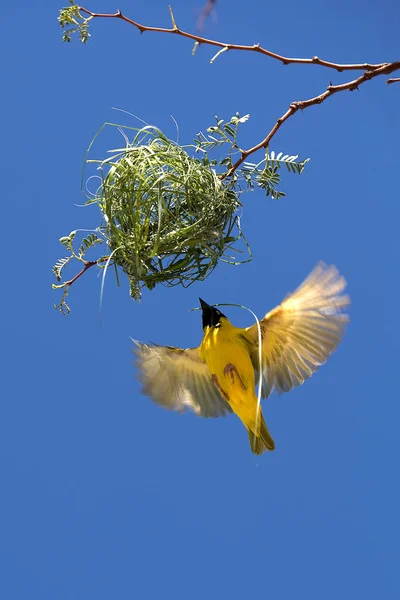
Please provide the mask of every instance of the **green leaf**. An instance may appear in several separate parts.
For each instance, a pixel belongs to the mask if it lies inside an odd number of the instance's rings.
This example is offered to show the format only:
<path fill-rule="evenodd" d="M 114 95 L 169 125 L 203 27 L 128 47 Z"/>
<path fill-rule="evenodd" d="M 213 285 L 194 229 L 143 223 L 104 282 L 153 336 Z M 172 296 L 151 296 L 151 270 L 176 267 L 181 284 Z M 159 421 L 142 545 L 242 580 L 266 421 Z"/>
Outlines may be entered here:
<path fill-rule="evenodd" d="M 227 124 L 224 127 L 225 132 L 232 137 L 235 137 L 236 131 L 231 127 Z"/>
<path fill-rule="evenodd" d="M 62 243 L 66 249 L 72 252 L 72 246 L 73 240 L 77 232 L 76 231 L 72 231 L 68 236 L 61 237 L 59 240 L 61 244 Z"/>
<path fill-rule="evenodd" d="M 64 258 L 60 258 L 57 262 L 53 267 L 52 269 L 57 281 L 61 281 L 62 277 L 62 271 L 69 261 L 71 260 L 72 256 L 71 256 Z"/>
<path fill-rule="evenodd" d="M 237 114 L 231 118 L 230 121 L 232 123 L 236 125 L 236 126 L 240 123 L 244 123 L 250 118 L 250 114 L 245 115 L 242 117 L 240 117 L 239 113 L 235 113 Z"/>

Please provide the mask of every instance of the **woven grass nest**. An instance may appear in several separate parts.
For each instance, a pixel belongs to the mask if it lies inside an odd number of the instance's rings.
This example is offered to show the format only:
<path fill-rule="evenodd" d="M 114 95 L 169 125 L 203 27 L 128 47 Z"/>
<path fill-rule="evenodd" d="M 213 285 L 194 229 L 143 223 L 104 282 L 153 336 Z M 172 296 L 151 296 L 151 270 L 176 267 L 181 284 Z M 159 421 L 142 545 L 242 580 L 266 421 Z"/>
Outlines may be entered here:
<path fill-rule="evenodd" d="M 143 286 L 152 289 L 158 283 L 170 286 L 181 284 L 186 287 L 195 281 L 206 277 L 220 260 L 234 261 L 226 252 L 241 237 L 240 222 L 236 212 L 240 205 L 237 194 L 230 184 L 222 181 L 207 161 L 190 155 L 185 148 L 170 140 L 157 128 L 149 126 L 137 130 L 132 142 L 126 141 L 126 147 L 113 151 L 114 155 L 105 161 L 87 161 L 99 162 L 102 182 L 92 202 L 97 202 L 103 216 L 102 232 L 110 249 L 113 263 L 121 268 L 129 278 L 131 296 L 136 299 L 140 298 Z"/>

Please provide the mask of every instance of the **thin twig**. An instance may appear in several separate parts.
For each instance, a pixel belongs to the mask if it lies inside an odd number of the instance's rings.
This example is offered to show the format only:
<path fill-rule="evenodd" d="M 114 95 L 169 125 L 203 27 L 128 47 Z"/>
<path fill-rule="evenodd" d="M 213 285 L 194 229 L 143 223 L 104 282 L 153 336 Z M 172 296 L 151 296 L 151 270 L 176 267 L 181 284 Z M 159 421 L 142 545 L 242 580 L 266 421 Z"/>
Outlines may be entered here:
<path fill-rule="evenodd" d="M 293 58 L 280 55 L 264 48 L 260 44 L 248 45 L 241 45 L 222 42 L 206 38 L 181 30 L 177 26 L 170 29 L 143 25 L 127 17 L 119 10 L 115 13 L 95 13 L 83 7 L 79 7 L 79 11 L 88 15 L 91 19 L 98 18 L 120 19 L 136 27 L 141 33 L 146 32 L 168 33 L 181 36 L 195 41 L 199 44 L 209 45 L 227 49 L 227 50 L 250 51 L 257 52 L 263 54 L 279 61 L 285 65 L 294 64 L 302 64 L 317 65 L 336 70 L 340 72 L 348 70 L 365 70 L 372 71 L 386 65 L 388 63 L 372 64 L 368 63 L 350 64 L 342 64 L 324 60 L 316 56 L 309 58 Z"/>
<path fill-rule="evenodd" d="M 67 288 L 71 285 L 78 279 L 90 268 L 102 262 L 108 261 L 110 257 L 108 256 L 104 256 L 99 259 L 94 261 L 84 261 L 85 265 L 81 271 L 69 281 L 64 282 L 63 286 L 56 286 L 59 287 L 67 287 Z"/>
<path fill-rule="evenodd" d="M 389 84 L 397 83 L 400 82 L 400 78 L 391 78 L 389 79 L 388 79 L 386 83 Z"/>
<path fill-rule="evenodd" d="M 88 261 L 80 272 L 74 277 L 70 280 L 66 282 L 64 282 L 64 287 L 68 287 L 70 286 L 78 279 L 90 268 L 98 264 L 98 261 Z"/>

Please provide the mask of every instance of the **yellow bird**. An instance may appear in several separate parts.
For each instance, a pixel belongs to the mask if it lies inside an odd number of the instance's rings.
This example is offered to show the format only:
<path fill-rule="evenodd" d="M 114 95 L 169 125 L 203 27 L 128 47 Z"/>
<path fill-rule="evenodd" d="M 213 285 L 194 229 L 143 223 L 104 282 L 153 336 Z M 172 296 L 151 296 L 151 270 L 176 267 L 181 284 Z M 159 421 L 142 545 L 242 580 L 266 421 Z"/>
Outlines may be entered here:
<path fill-rule="evenodd" d="M 240 418 L 248 431 L 251 449 L 256 454 L 261 454 L 266 450 L 273 450 L 275 445 L 264 420 L 255 391 L 260 368 L 259 359 L 259 335 L 257 323 L 247 328 L 236 328 L 221 311 L 200 299 L 202 311 L 203 337 L 200 347 L 185 349 L 154 345 L 148 345 L 135 341 L 135 352 L 144 394 L 149 396 L 158 404 L 166 408 L 181 411 L 187 408 L 204 417 L 217 417 L 233 412 Z M 349 316 L 344 312 L 350 302 L 349 296 L 342 294 L 347 284 L 335 267 L 319 263 L 298 289 L 287 296 L 280 305 L 268 313 L 260 321 L 262 366 L 262 398 L 268 398 L 274 388 L 279 393 L 288 391 L 304 382 L 324 363 L 340 342 Z"/>

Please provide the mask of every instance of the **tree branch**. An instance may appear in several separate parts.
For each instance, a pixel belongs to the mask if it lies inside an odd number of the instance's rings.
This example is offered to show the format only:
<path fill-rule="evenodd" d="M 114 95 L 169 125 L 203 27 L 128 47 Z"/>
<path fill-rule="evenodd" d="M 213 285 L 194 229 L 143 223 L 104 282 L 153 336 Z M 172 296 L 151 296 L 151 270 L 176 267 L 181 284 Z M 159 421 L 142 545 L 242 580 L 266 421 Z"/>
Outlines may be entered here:
<path fill-rule="evenodd" d="M 70 286 L 78 279 L 90 268 L 98 264 L 98 261 L 88 261 L 83 268 L 78 274 L 68 281 L 64 283 L 64 287 L 68 288 Z"/>
<path fill-rule="evenodd" d="M 317 65 L 336 70 L 340 72 L 348 70 L 365 70 L 372 71 L 385 65 L 388 63 L 372 64 L 368 63 L 356 64 L 343 64 L 327 61 L 315 56 L 311 58 L 293 58 L 280 55 L 264 48 L 260 44 L 246 45 L 233 44 L 210 39 L 199 36 L 182 30 L 175 26 L 170 29 L 143 25 L 127 17 L 119 10 L 115 13 L 95 13 L 85 8 L 80 6 L 79 11 L 88 15 L 90 19 L 101 18 L 115 19 L 120 19 L 137 28 L 141 33 L 146 32 L 150 32 L 165 33 L 177 35 L 190 39 L 200 44 L 215 46 L 229 50 L 248 51 L 260 53 L 281 62 L 285 65 L 294 64 L 300 64 Z"/>
<path fill-rule="evenodd" d="M 320 104 L 337 92 L 358 90 L 360 85 L 380 75 L 387 75 L 400 69 L 400 61 L 375 64 L 366 63 L 352 64 L 342 64 L 324 60 L 315 56 L 311 58 L 293 58 L 280 55 L 264 48 L 259 43 L 251 46 L 232 44 L 209 39 L 181 30 L 176 24 L 170 7 L 171 18 L 173 27 L 170 29 L 143 25 L 127 17 L 119 10 L 115 13 L 95 13 L 83 7 L 79 7 L 79 11 L 89 16 L 83 22 L 98 18 L 120 19 L 137 28 L 141 32 L 154 32 L 178 35 L 193 40 L 198 45 L 202 44 L 221 48 L 209 62 L 214 61 L 220 54 L 228 50 L 249 51 L 259 53 L 279 61 L 284 65 L 294 64 L 317 65 L 340 72 L 354 70 L 361 70 L 365 72 L 356 79 L 337 85 L 330 84 L 324 92 L 310 99 L 292 102 L 287 110 L 276 122 L 274 126 L 263 140 L 248 150 L 242 151 L 240 157 L 235 163 L 225 174 L 221 175 L 221 179 L 232 176 L 236 170 L 250 155 L 263 148 L 267 148 L 271 140 L 283 124 L 299 110 L 303 110 L 312 106 Z M 399 82 L 400 78 L 392 78 L 387 80 L 387 84 Z M 208 2 L 211 6 L 215 2 Z"/>
<path fill-rule="evenodd" d="M 320 104 L 335 93 L 346 91 L 353 91 L 358 90 L 360 85 L 373 78 L 385 74 L 389 74 L 394 71 L 400 69 L 400 61 L 385 64 L 371 71 L 365 71 L 365 73 L 352 81 L 334 86 L 330 84 L 325 91 L 319 95 L 307 100 L 291 102 L 288 110 L 279 118 L 274 126 L 263 140 L 251 148 L 242 152 L 240 157 L 234 164 L 228 172 L 221 177 L 224 178 L 231 176 L 242 163 L 246 160 L 248 156 L 259 150 L 268 146 L 271 140 L 280 128 L 282 124 L 295 114 L 299 110 L 303 110 L 312 106 Z"/>
<path fill-rule="evenodd" d="M 386 83 L 389 84 L 397 83 L 400 82 L 400 78 L 391 78 L 389 79 L 388 79 Z"/>

